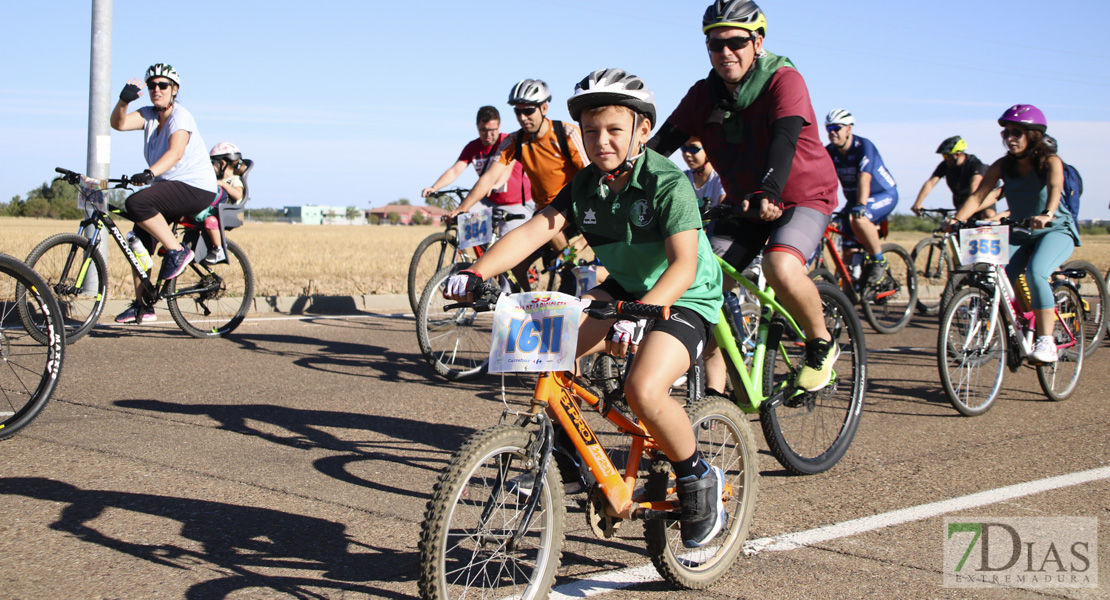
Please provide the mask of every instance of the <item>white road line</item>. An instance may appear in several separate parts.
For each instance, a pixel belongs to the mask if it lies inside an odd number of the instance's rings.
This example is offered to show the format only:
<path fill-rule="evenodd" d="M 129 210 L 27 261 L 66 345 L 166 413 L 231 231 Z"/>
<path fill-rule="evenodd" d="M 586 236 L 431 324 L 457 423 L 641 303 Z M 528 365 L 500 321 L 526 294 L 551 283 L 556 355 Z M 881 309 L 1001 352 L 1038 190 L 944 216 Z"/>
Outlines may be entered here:
<path fill-rule="evenodd" d="M 1004 487 L 941 501 L 893 511 L 800 532 L 749 541 L 744 551 L 750 555 L 765 551 L 785 551 L 887 527 L 925 519 L 943 514 L 987 505 L 1057 489 L 1110 478 L 1110 467 L 1103 467 Z"/>
<path fill-rule="evenodd" d="M 819 528 L 749 541 L 745 546 L 745 554 L 752 555 L 765 552 L 786 551 L 937 516 L 943 514 L 984 506 L 1035 494 L 1110 478 L 1110 467 L 1102 467 L 1018 484 L 852 520 Z M 629 587 L 641 583 L 661 580 L 651 563 L 622 570 L 600 574 L 592 578 L 579 580 L 553 589 L 550 598 L 561 599 L 590 597 Z"/>

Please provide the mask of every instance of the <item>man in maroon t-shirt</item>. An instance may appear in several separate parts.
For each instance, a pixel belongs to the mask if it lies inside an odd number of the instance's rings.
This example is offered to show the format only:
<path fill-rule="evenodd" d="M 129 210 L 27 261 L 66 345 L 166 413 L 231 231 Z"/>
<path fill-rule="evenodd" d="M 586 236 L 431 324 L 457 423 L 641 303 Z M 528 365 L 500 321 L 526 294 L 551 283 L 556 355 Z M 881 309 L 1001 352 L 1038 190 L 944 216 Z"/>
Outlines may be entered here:
<path fill-rule="evenodd" d="M 480 108 L 477 114 L 477 125 L 479 137 L 466 145 L 455 163 L 440 176 L 432 186 L 422 190 L 421 195 L 425 198 L 455 181 L 471 163 L 480 179 L 490 164 L 499 160 L 499 147 L 508 135 L 500 133 L 500 117 L 497 108 L 488 105 Z M 498 232 L 501 237 L 528 221 L 534 213 L 531 191 L 531 184 L 520 163 L 516 162 L 511 170 L 507 169 L 488 195 L 480 202 L 485 206 L 499 208 L 512 215 L 523 215 L 523 218 L 504 222 L 499 227 Z M 528 264 L 522 264 L 513 269 L 514 276 L 520 281 L 527 282 Z"/>
<path fill-rule="evenodd" d="M 741 271 L 763 250 L 764 273 L 779 299 L 807 334 L 805 363 L 796 380 L 796 386 L 813 392 L 826 386 L 831 379 L 832 367 L 840 351 L 825 326 L 820 297 L 808 274 L 807 263 L 816 251 L 837 201 L 837 179 L 835 169 L 821 141 L 816 119 L 805 83 L 789 59 L 766 52 L 762 46 L 768 23 L 756 3 L 745 0 L 717 0 L 703 16 L 703 30 L 713 70 L 706 79 L 696 82 L 647 146 L 669 156 L 692 135 L 700 138 L 710 162 L 720 174 L 726 193 L 725 203 L 747 207 L 749 202 L 758 203 L 760 218 L 717 221 L 711 241 L 716 253 Z M 711 359 L 707 375 L 709 387 L 724 390 L 723 361 Z"/>

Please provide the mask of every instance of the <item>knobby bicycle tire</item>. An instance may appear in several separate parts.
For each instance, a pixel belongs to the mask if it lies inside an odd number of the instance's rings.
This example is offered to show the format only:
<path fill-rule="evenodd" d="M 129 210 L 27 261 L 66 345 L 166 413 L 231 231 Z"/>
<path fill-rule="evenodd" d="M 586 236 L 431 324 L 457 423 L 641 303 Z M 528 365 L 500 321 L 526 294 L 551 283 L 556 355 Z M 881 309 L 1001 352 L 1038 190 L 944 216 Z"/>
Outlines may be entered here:
<path fill-rule="evenodd" d="M 55 390 L 63 367 L 65 350 L 65 337 L 59 306 L 45 281 L 21 261 L 6 255 L 0 255 L 0 441 L 9 438 L 27 426 L 40 415 Z M 26 309 L 28 318 L 21 314 Z"/>
<path fill-rule="evenodd" d="M 449 277 L 458 271 L 467 267 L 468 263 L 458 263 L 444 268 L 428 283 L 423 292 L 416 312 L 417 338 L 421 353 L 437 374 L 453 381 L 465 381 L 480 377 L 488 371 L 489 353 L 492 337 L 493 311 L 477 312 L 470 308 L 445 309 L 454 301 L 443 298 L 443 290 Z"/>
<path fill-rule="evenodd" d="M 847 297 L 839 288 L 824 282 L 817 282 L 827 328 L 841 351 L 833 366 L 834 377 L 825 388 L 816 392 L 805 392 L 779 403 L 765 402 L 760 406 L 760 422 L 770 451 L 789 472 L 801 475 L 815 474 L 829 470 L 842 458 L 851 444 L 859 425 L 866 392 L 866 347 L 863 329 L 857 314 Z M 805 354 L 804 343 L 787 330 L 778 346 L 767 348 L 763 376 L 764 393 L 768 395 L 785 382 L 792 382 L 803 363 Z"/>
<path fill-rule="evenodd" d="M 918 285 L 917 309 L 924 314 L 929 315 L 939 314 L 943 307 L 943 291 L 948 280 L 951 267 L 949 258 L 942 238 L 929 237 L 923 239 L 916 244 L 910 255 L 916 270 Z"/>
<path fill-rule="evenodd" d="M 555 461 L 551 460 L 542 485 L 534 485 L 530 493 L 514 490 L 511 482 L 524 475 L 534 475 L 535 466 L 527 459 L 536 437 L 530 431 L 516 425 L 502 425 L 476 433 L 457 451 L 435 485 L 426 507 L 419 543 L 419 591 L 424 600 L 446 600 L 465 597 L 520 598 L 535 600 L 547 597 L 559 566 L 565 533 L 564 491 Z M 540 493 L 535 511 L 519 543 L 511 548 L 505 544 L 521 523 L 523 510 L 531 494 Z"/>
<path fill-rule="evenodd" d="M 407 276 L 408 295 L 411 309 L 415 315 L 421 294 L 427 282 L 445 266 L 460 261 L 457 239 L 446 232 L 438 232 L 430 235 L 420 242 L 415 251 L 409 265 Z M 432 260 L 426 262 L 425 255 Z"/>
<path fill-rule="evenodd" d="M 1084 330 L 1087 325 L 1083 312 L 1080 295 L 1069 283 L 1054 285 L 1053 292 L 1055 307 L 1060 319 L 1054 321 L 1054 329 L 1053 336 L 1058 346 L 1067 343 L 1070 339 L 1060 320 L 1073 330 L 1078 345 L 1058 350 L 1058 357 L 1056 363 L 1036 365 L 1036 370 L 1040 386 L 1046 395 L 1054 401 L 1067 400 L 1074 392 L 1078 384 L 1085 356 L 1084 346 L 1087 336 Z"/>
<path fill-rule="evenodd" d="M 108 295 L 108 270 L 103 255 L 90 246 L 90 240 L 80 235 L 63 233 L 54 235 L 39 243 L 27 257 L 26 263 L 40 275 L 54 295 L 60 307 L 67 344 L 71 344 L 82 338 L 95 326 L 103 311 Z M 31 314 L 25 304 L 20 304 L 19 314 L 25 326 L 39 317 Z M 80 281 L 86 284 L 94 279 L 96 283 L 94 289 L 83 290 Z M 45 338 L 33 332 L 39 342 L 45 343 Z"/>
<path fill-rule="evenodd" d="M 886 280 L 879 283 L 875 292 L 866 292 L 866 297 L 861 298 L 861 304 L 865 317 L 875 330 L 884 334 L 898 333 L 909 323 L 915 310 L 918 295 L 916 270 L 908 252 L 898 244 L 888 243 L 882 245 L 881 250 L 889 266 Z"/>
<path fill-rule="evenodd" d="M 171 316 L 181 329 L 193 337 L 202 338 L 222 337 L 232 332 L 241 324 L 251 307 L 254 289 L 253 271 L 245 253 L 234 241 L 226 240 L 227 262 L 209 266 L 193 262 L 175 279 L 167 285 L 167 304 Z M 175 293 L 184 293 L 179 296 L 171 296 Z M 199 291 L 186 293 L 189 289 Z"/>
<path fill-rule="evenodd" d="M 1010 341 L 1006 339 L 1006 328 L 998 308 L 991 310 L 993 290 L 976 283 L 960 289 L 945 307 L 938 330 L 937 347 L 938 371 L 946 396 L 956 410 L 966 416 L 978 416 L 988 411 L 996 400 L 1001 387 L 1007 360 L 1006 355 Z"/>
<path fill-rule="evenodd" d="M 1107 317 L 1106 312 L 1110 299 L 1108 295 L 1107 286 L 1098 270 L 1090 262 L 1081 260 L 1073 260 L 1061 267 L 1062 270 L 1077 269 L 1086 271 L 1086 277 L 1070 280 L 1078 291 L 1084 306 L 1084 330 L 1085 334 L 1084 351 L 1084 357 L 1089 358 L 1101 345 L 1105 337 L 1107 329 Z"/>
<path fill-rule="evenodd" d="M 686 589 L 705 589 L 727 573 L 743 549 L 755 511 L 759 474 L 757 449 L 748 419 L 731 401 L 722 397 L 708 397 L 687 407 L 701 456 L 711 465 L 721 468 L 732 494 L 724 499 L 728 518 L 719 535 L 701 548 L 690 550 L 682 544 L 679 521 L 650 520 L 645 522 L 644 530 L 649 556 L 660 575 L 674 586 Z M 670 462 L 659 454 L 652 462 L 645 491 L 649 500 L 665 500 L 674 484 L 670 476 Z"/>

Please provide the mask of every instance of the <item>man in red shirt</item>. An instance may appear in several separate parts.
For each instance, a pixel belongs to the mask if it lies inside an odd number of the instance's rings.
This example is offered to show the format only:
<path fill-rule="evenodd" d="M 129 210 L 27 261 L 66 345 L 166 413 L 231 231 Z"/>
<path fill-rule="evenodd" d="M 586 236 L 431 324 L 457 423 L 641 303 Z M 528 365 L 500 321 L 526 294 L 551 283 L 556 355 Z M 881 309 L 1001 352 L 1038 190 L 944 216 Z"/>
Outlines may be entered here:
<path fill-rule="evenodd" d="M 500 117 L 497 108 L 488 105 L 480 108 L 477 114 L 477 126 L 479 137 L 466 145 L 455 163 L 440 176 L 433 185 L 422 190 L 421 195 L 425 198 L 452 183 L 472 164 L 479 178 L 499 160 L 501 145 L 509 135 L 500 133 Z M 512 169 L 504 169 L 493 184 L 490 193 L 480 201 L 483 206 L 500 208 L 513 215 L 524 215 L 523 219 L 511 220 L 501 224 L 498 233 L 502 236 L 523 224 L 533 216 L 535 208 L 532 199 L 532 186 L 520 163 L 516 163 Z M 527 282 L 528 264 L 521 264 L 512 270 L 517 281 Z"/>
<path fill-rule="evenodd" d="M 741 271 L 762 251 L 764 272 L 777 297 L 806 331 L 806 361 L 795 382 L 799 387 L 813 392 L 828 385 L 839 350 L 825 326 L 820 296 L 808 275 L 807 262 L 816 250 L 837 202 L 837 179 L 835 169 L 821 141 L 816 119 L 804 80 L 788 59 L 765 52 L 763 43 L 768 23 L 756 3 L 744 0 L 718 0 L 706 10 L 702 23 L 713 71 L 706 79 L 696 82 L 647 146 L 669 156 L 692 136 L 698 137 L 715 169 L 719 171 L 726 194 L 725 204 L 760 203 L 760 220 L 717 221 L 711 241 L 717 254 Z M 707 375 L 711 387 L 723 390 L 724 375 L 711 367 Z"/>

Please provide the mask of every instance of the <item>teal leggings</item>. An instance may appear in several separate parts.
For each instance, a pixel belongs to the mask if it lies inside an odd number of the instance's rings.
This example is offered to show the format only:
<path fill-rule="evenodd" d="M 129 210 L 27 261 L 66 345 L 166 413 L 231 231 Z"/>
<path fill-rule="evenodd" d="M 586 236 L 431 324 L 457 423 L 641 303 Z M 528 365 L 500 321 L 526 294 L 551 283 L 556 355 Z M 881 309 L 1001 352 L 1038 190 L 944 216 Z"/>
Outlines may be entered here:
<path fill-rule="evenodd" d="M 1010 250 L 1010 260 L 1005 270 L 1007 275 L 1016 287 L 1016 281 L 1019 274 L 1024 273 L 1030 288 L 1032 309 L 1048 309 L 1054 307 L 1054 300 L 1049 278 L 1071 255 L 1075 246 L 1074 240 L 1070 234 L 1064 231 L 1054 231 L 1019 245 L 1011 243 Z"/>

